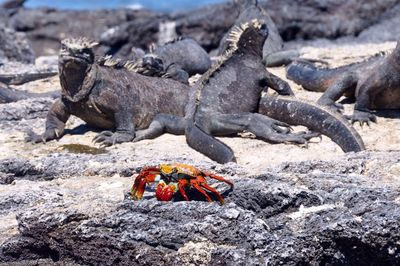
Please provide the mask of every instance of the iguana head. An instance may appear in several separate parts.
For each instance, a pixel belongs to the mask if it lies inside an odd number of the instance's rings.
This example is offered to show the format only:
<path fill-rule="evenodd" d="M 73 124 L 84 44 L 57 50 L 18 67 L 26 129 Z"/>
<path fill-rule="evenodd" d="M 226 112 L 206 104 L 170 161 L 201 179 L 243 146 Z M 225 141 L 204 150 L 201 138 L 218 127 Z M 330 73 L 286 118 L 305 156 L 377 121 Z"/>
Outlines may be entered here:
<path fill-rule="evenodd" d="M 141 67 L 155 73 L 161 73 L 164 69 L 164 64 L 162 59 L 158 56 L 150 53 L 151 54 L 147 54 L 142 58 Z"/>
<path fill-rule="evenodd" d="M 268 29 L 266 23 L 260 20 L 255 19 L 251 21 L 244 23 L 239 26 L 234 27 L 234 28 L 229 34 L 228 40 L 230 43 L 231 48 L 238 50 L 242 52 L 247 52 L 251 53 L 262 54 L 262 49 L 265 41 L 268 37 Z"/>
<path fill-rule="evenodd" d="M 70 61 L 75 61 L 76 63 L 87 64 L 92 64 L 94 61 L 94 55 L 93 48 L 99 43 L 87 40 L 86 38 L 68 38 L 61 41 L 60 59 L 65 62 Z"/>
<path fill-rule="evenodd" d="M 66 39 L 61 42 L 61 47 L 59 55 L 59 70 L 63 96 L 72 101 L 76 102 L 84 98 L 90 90 L 93 83 L 87 81 L 91 81 L 96 77 L 90 77 L 90 71 L 95 60 L 93 48 L 97 43 L 84 38 L 69 38 L 71 39 Z"/>

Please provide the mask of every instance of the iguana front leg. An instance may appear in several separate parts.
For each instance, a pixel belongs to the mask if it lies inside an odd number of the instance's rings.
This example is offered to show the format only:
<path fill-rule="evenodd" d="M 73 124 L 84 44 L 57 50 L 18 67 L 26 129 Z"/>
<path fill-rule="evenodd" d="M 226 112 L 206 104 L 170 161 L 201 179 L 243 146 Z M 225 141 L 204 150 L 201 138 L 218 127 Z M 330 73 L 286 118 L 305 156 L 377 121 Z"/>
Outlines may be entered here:
<path fill-rule="evenodd" d="M 264 75 L 261 80 L 261 84 L 263 87 L 265 86 L 269 87 L 274 90 L 280 95 L 294 95 L 294 94 L 288 83 L 280 78 L 267 71 Z"/>
<path fill-rule="evenodd" d="M 125 109 L 117 112 L 114 115 L 116 130 L 115 132 L 108 131 L 104 131 L 97 135 L 93 140 L 93 142 L 97 143 L 104 147 L 111 146 L 115 144 L 132 141 L 135 137 L 135 126 L 132 119 L 132 113 Z"/>
<path fill-rule="evenodd" d="M 373 83 L 373 79 L 369 79 L 361 85 L 359 89 L 359 93 L 356 98 L 356 102 L 353 114 L 350 118 L 352 124 L 358 121 L 361 127 L 366 123 L 369 127 L 370 122 L 377 122 L 376 115 L 372 114 L 368 107 L 369 107 L 370 103 L 373 99 L 374 95 L 376 95 L 386 87 L 384 86 L 380 86 Z"/>
<path fill-rule="evenodd" d="M 324 93 L 317 102 L 318 104 L 329 107 L 336 111 L 340 112 L 343 108 L 344 107 L 340 104 L 335 102 L 344 94 L 344 93 L 351 90 L 355 90 L 355 89 L 357 85 L 358 79 L 354 74 L 350 73 L 346 74 L 336 80 Z"/>
<path fill-rule="evenodd" d="M 36 143 L 41 142 L 45 143 L 47 141 L 60 138 L 64 133 L 65 124 L 70 116 L 70 114 L 63 102 L 59 99 L 52 105 L 47 115 L 46 122 L 46 129 L 44 133 L 40 135 L 35 134 L 33 131 L 30 131 L 25 139 L 27 142 L 31 142 Z"/>
<path fill-rule="evenodd" d="M 176 80 L 185 84 L 189 84 L 188 79 L 189 81 L 189 74 L 181 68 L 175 64 L 171 64 L 166 70 L 166 73 L 162 77 L 169 78 Z"/>

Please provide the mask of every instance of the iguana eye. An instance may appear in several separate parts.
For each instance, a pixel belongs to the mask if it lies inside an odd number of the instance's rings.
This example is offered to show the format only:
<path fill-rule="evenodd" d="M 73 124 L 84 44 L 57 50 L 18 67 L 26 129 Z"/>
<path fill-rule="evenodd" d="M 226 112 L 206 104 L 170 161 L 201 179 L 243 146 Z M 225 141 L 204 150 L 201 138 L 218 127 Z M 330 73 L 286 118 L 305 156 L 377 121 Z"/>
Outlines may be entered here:
<path fill-rule="evenodd" d="M 87 48 L 85 48 L 81 50 L 80 53 L 81 54 L 87 57 L 90 57 L 91 55 L 91 50 Z"/>
<path fill-rule="evenodd" d="M 160 65 L 163 64 L 162 60 L 159 58 L 155 58 L 155 62 Z"/>
<path fill-rule="evenodd" d="M 266 24 L 262 24 L 260 28 L 262 30 L 263 30 L 267 29 L 267 25 Z"/>

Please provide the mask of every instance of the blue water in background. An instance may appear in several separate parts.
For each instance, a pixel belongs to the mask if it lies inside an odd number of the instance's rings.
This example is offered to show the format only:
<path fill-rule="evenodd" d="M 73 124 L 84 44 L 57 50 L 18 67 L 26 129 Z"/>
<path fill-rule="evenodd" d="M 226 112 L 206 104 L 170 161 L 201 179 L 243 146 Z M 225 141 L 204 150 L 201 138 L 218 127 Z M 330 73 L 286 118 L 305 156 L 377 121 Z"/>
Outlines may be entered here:
<path fill-rule="evenodd" d="M 167 12 L 184 10 L 191 9 L 202 6 L 212 3 L 224 2 L 224 0 L 168 0 L 164 1 L 156 0 L 27 0 L 24 7 L 51 7 L 63 9 L 68 9 L 83 10 L 92 9 L 115 8 L 129 7 L 132 8 L 138 8 L 140 7 L 157 11 Z M 4 0 L 0 0 L 1 3 Z"/>

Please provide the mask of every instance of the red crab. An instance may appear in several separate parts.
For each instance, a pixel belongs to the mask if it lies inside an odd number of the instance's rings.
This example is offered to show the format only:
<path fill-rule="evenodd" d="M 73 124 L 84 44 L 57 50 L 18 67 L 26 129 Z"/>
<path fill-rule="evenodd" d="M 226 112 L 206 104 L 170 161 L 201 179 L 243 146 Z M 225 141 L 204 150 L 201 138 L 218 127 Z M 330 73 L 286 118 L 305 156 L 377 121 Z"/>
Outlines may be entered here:
<path fill-rule="evenodd" d="M 156 198 L 161 201 L 170 201 L 178 190 L 185 200 L 190 201 L 185 191 L 185 187 L 192 187 L 204 195 L 204 196 L 209 202 L 213 201 L 206 191 L 207 190 L 217 197 L 220 203 L 224 205 L 224 200 L 217 190 L 209 185 L 204 177 L 209 177 L 224 182 L 233 187 L 233 183 L 231 181 L 227 180 L 222 177 L 209 172 L 202 171 L 192 166 L 184 164 L 160 164 L 162 165 L 151 167 L 145 167 L 136 178 L 133 186 L 131 190 L 131 197 L 136 200 L 142 199 L 146 185 L 154 182 L 158 182 L 156 190 Z"/>

